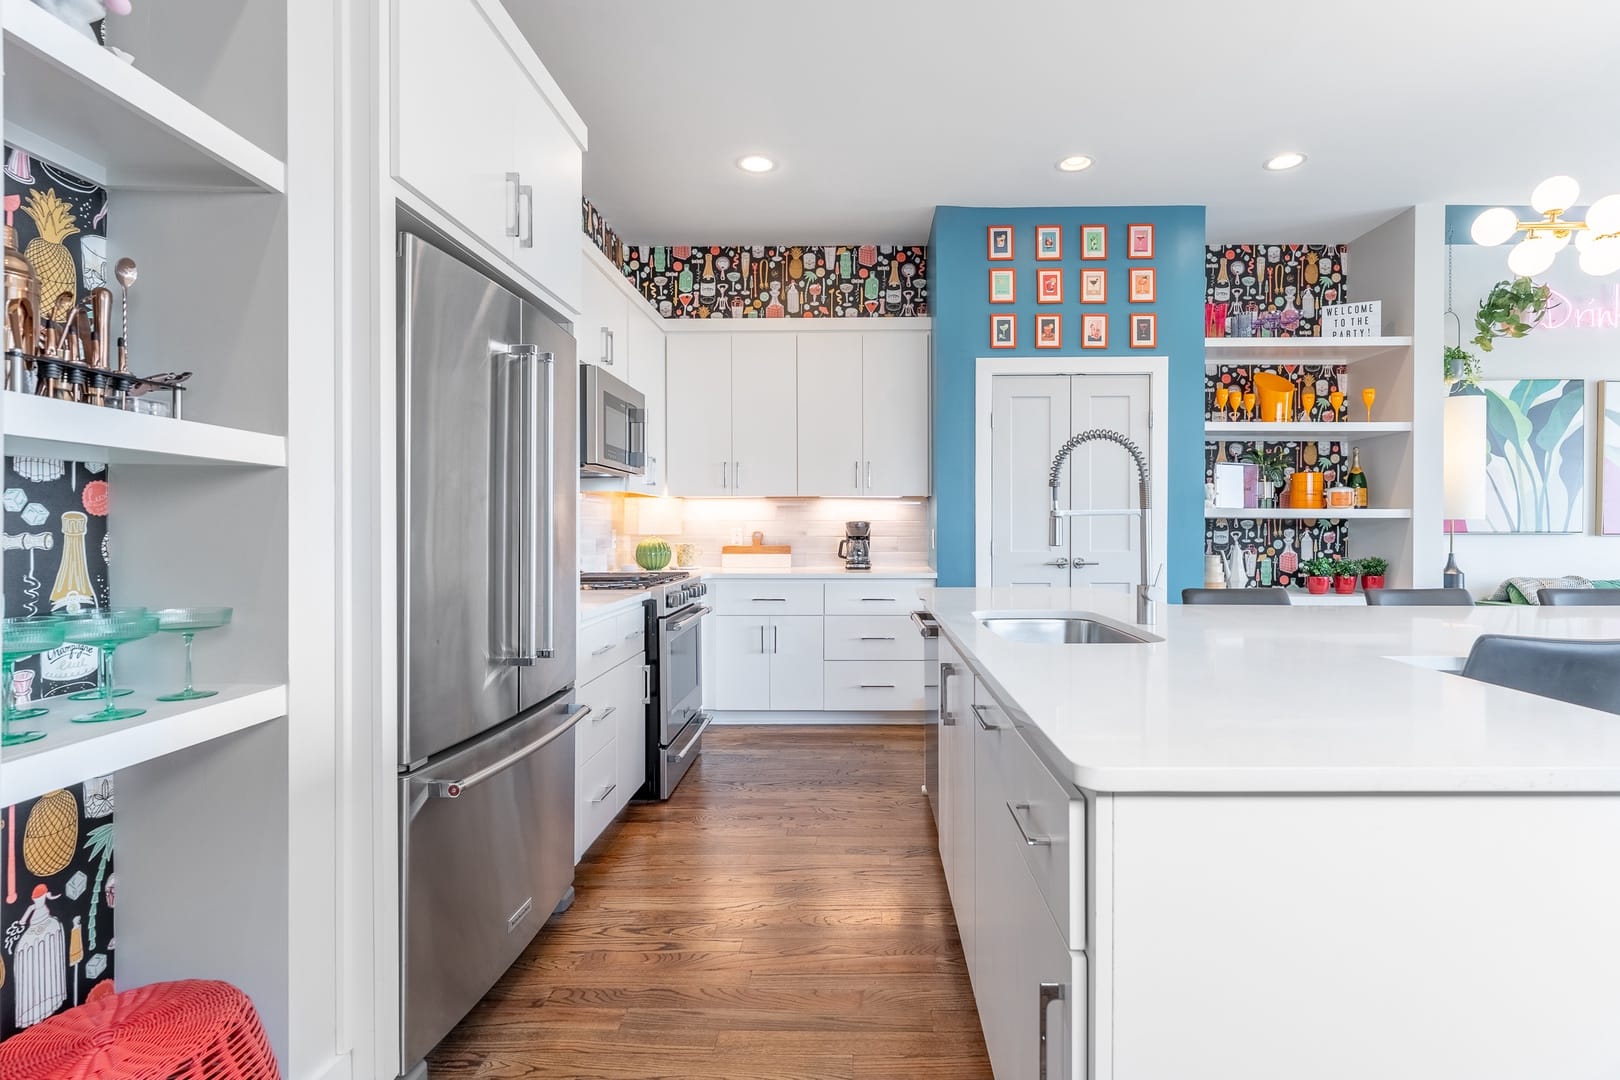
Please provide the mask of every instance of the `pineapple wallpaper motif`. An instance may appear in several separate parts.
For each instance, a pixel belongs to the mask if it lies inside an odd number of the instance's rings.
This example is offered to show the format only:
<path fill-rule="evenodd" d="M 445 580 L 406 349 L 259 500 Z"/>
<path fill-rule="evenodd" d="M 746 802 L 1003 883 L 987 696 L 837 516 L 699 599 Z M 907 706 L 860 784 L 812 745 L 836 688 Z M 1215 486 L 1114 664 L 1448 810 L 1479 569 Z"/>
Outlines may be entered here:
<path fill-rule="evenodd" d="M 53 302 L 66 295 L 75 301 L 90 290 L 108 283 L 106 228 L 109 195 L 105 189 L 9 145 L 5 149 L 5 211 L 7 223 L 16 227 L 18 246 L 41 280 L 41 309 L 51 310 Z"/>
<path fill-rule="evenodd" d="M 587 199 L 582 207 L 584 231 L 664 318 L 694 318 L 908 317 L 928 315 L 926 247 L 871 245 L 626 245 Z"/>
<path fill-rule="evenodd" d="M 0 1040 L 62 1011 L 113 991 L 115 877 L 113 870 L 113 778 L 107 775 L 0 810 Z"/>

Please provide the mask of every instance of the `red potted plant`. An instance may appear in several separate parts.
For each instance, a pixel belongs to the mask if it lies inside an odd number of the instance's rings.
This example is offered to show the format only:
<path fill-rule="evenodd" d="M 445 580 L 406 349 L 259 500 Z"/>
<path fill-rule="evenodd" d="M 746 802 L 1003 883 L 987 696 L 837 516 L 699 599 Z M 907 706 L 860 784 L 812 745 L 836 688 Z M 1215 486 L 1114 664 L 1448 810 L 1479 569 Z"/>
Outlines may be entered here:
<path fill-rule="evenodd" d="M 1385 587 L 1385 575 L 1388 565 L 1387 560 L 1379 557 L 1371 557 L 1361 560 L 1360 568 L 1362 588 L 1366 590 L 1381 589 Z"/>
<path fill-rule="evenodd" d="M 1325 557 L 1317 557 L 1302 563 L 1301 572 L 1305 575 L 1307 590 L 1311 595 L 1323 595 L 1329 592 L 1335 565 L 1334 561 Z"/>
<path fill-rule="evenodd" d="M 1360 565 L 1356 560 L 1341 560 L 1334 563 L 1334 579 L 1333 586 L 1336 593 L 1343 595 L 1349 595 L 1355 593 Z"/>

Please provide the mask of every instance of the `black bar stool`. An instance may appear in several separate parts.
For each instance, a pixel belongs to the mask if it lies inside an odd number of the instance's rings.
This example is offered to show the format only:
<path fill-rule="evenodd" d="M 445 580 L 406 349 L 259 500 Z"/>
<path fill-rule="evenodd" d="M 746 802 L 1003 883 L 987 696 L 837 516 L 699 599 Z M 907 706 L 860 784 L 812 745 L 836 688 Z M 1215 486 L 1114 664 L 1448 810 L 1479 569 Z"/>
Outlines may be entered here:
<path fill-rule="evenodd" d="M 1366 603 L 1370 606 L 1474 606 L 1473 598 L 1465 589 L 1447 588 L 1428 588 L 1424 589 L 1373 589 L 1365 590 Z"/>
<path fill-rule="evenodd" d="M 1462 676 L 1620 715 L 1620 641 L 1581 641 L 1488 634 L 1477 639 L 1465 664 Z"/>
<path fill-rule="evenodd" d="M 1263 588 L 1221 589 L 1187 588 L 1182 590 L 1182 603 L 1188 605 L 1227 606 L 1291 606 L 1291 601 L 1285 589 L 1274 587 Z"/>

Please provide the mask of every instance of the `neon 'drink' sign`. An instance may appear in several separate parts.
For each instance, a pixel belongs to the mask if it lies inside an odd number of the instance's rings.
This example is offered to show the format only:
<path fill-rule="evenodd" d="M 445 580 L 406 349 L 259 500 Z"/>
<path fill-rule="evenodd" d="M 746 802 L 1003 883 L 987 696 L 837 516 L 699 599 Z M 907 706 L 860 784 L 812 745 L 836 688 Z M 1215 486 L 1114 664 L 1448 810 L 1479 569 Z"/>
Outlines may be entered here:
<path fill-rule="evenodd" d="M 1547 330 L 1581 330 L 1620 331 L 1620 283 L 1609 287 L 1598 297 L 1574 298 L 1556 289 L 1552 289 L 1550 298 L 1557 305 L 1549 308 L 1537 328 Z"/>

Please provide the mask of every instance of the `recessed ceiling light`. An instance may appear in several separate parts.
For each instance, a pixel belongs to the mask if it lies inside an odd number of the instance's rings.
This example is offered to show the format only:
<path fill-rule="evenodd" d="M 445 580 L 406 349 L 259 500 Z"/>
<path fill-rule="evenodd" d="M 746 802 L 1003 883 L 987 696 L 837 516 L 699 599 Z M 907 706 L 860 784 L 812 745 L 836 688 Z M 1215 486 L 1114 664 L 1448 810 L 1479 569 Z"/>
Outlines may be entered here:
<path fill-rule="evenodd" d="M 747 172 L 756 174 L 770 172 L 776 167 L 775 161 L 768 157 L 756 154 L 742 156 L 736 163 L 739 168 Z"/>
<path fill-rule="evenodd" d="M 1085 170 L 1093 165 L 1094 161 L 1091 157 L 1084 155 L 1071 155 L 1057 161 L 1057 168 L 1062 171 L 1069 172 L 1077 172 Z"/>
<path fill-rule="evenodd" d="M 1305 154 L 1293 151 L 1289 151 L 1277 154 L 1265 163 L 1264 168 L 1269 171 L 1286 171 L 1300 166 L 1307 160 Z"/>

